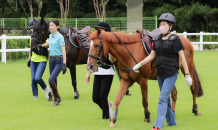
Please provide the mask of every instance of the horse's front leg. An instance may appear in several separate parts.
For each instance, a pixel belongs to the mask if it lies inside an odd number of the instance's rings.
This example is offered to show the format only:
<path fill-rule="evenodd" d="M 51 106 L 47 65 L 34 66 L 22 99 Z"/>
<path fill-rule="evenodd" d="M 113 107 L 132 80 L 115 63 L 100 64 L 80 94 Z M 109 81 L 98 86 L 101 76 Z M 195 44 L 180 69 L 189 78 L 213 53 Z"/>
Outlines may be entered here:
<path fill-rule="evenodd" d="M 115 127 L 115 122 L 117 121 L 118 107 L 121 101 L 128 89 L 133 83 L 132 81 L 128 81 L 123 79 L 121 79 L 120 88 L 118 94 L 116 98 L 114 107 L 110 121 L 112 122 L 110 123 L 109 127 Z"/>

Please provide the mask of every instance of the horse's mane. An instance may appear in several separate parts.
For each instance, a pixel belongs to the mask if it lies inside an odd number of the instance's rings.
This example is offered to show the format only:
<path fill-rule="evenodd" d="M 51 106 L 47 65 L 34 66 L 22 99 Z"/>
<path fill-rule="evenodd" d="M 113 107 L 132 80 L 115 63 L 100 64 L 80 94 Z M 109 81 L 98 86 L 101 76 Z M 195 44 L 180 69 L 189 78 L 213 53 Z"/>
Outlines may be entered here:
<path fill-rule="evenodd" d="M 141 40 L 140 35 L 138 33 L 130 34 L 118 32 L 114 32 L 114 34 L 118 36 L 123 43 L 128 44 L 138 42 L 142 41 Z M 106 41 L 114 43 L 119 43 L 119 40 L 110 32 L 103 32 L 101 33 L 103 41 Z M 96 38 L 97 36 L 97 32 L 93 32 L 89 37 L 90 37 L 90 39 Z"/>
<path fill-rule="evenodd" d="M 67 35 L 69 32 L 69 28 L 60 28 L 59 26 L 59 32 L 63 35 Z"/>

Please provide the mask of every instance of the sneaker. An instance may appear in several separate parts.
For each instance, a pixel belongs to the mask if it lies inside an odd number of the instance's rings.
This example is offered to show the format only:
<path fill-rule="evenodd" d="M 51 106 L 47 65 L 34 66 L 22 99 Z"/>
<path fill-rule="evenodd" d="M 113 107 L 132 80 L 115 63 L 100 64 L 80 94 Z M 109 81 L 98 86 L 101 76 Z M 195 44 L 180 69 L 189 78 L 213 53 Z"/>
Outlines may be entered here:
<path fill-rule="evenodd" d="M 109 115 L 111 118 L 112 114 L 112 110 L 113 102 L 108 102 L 109 110 Z"/>
<path fill-rule="evenodd" d="M 34 97 L 34 99 L 39 99 L 36 97 Z"/>
<path fill-rule="evenodd" d="M 44 89 L 45 95 L 45 96 L 48 100 L 49 96 L 48 95 L 49 91 L 49 87 L 48 86 Z"/>
<path fill-rule="evenodd" d="M 160 129 L 156 127 L 152 129 L 150 130 L 160 130 Z"/>

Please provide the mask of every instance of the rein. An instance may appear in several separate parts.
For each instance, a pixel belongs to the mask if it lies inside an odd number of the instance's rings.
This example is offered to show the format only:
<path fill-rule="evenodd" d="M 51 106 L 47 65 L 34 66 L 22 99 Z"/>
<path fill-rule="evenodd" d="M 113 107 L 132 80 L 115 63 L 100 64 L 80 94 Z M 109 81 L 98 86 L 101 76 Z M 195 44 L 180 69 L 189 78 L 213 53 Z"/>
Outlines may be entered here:
<path fill-rule="evenodd" d="M 98 57 L 94 55 L 90 54 L 87 55 L 98 60 L 97 62 L 99 62 L 104 65 L 107 66 L 113 67 L 114 66 L 104 63 L 105 60 L 104 55 L 104 50 L 103 46 L 102 35 L 99 35 L 101 36 L 93 39 L 99 39 L 100 41 L 100 46 L 99 53 Z M 118 40 L 126 49 L 129 53 L 133 59 L 136 63 L 137 64 L 138 64 L 136 60 L 133 56 L 132 54 L 125 45 L 120 39 L 118 36 L 113 33 L 112 33 Z M 132 70 L 130 66 L 130 69 L 123 68 L 117 67 L 119 69 L 123 70 L 127 70 L 131 72 L 133 69 Z M 100 55 L 101 57 L 101 51 L 103 54 L 103 58 L 104 58 L 102 62 Z"/>

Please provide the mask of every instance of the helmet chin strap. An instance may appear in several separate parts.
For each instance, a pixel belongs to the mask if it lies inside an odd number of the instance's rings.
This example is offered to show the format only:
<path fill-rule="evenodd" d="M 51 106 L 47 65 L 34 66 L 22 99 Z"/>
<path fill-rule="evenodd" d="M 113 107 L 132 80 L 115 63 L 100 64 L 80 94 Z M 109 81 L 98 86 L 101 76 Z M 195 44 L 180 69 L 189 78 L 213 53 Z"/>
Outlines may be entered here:
<path fill-rule="evenodd" d="M 164 35 L 164 37 L 168 35 L 171 31 L 169 30 L 167 33 L 162 35 L 163 37 Z"/>

